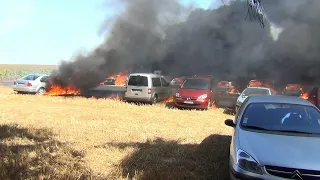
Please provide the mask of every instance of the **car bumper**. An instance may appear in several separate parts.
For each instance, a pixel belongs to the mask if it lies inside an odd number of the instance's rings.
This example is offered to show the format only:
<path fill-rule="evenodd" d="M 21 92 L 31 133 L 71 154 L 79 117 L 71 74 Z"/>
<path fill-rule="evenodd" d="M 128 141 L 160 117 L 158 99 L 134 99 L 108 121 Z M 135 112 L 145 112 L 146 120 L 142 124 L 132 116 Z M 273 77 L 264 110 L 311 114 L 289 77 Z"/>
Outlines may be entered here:
<path fill-rule="evenodd" d="M 182 108 L 188 108 L 199 109 L 203 109 L 207 108 L 209 100 L 207 99 L 202 101 L 194 100 L 190 100 L 191 103 L 185 103 L 185 100 L 181 99 L 179 99 L 175 98 L 174 102 L 175 106 Z"/>
<path fill-rule="evenodd" d="M 26 92 L 33 93 L 37 92 L 37 89 L 34 87 L 21 87 L 13 86 L 13 90 L 15 91 L 22 92 Z"/>
<path fill-rule="evenodd" d="M 151 97 L 141 98 L 140 96 L 139 98 L 135 97 L 124 97 L 123 99 L 127 101 L 138 102 L 148 102 L 148 103 L 152 101 Z"/>

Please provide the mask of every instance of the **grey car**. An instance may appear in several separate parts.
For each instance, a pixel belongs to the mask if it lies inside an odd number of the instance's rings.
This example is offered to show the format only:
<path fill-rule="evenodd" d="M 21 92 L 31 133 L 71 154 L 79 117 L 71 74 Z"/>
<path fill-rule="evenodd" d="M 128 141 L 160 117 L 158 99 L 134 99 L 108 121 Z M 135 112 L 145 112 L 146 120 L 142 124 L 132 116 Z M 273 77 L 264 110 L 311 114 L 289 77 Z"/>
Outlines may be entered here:
<path fill-rule="evenodd" d="M 272 92 L 270 88 L 262 87 L 247 87 L 238 97 L 236 103 L 235 111 L 237 112 L 239 108 L 244 101 L 248 96 L 255 95 L 272 95 Z"/>
<path fill-rule="evenodd" d="M 28 75 L 27 75 L 14 81 L 13 90 L 18 93 L 32 93 L 42 95 L 45 93 L 46 84 L 48 80 L 49 76 L 50 75 L 40 74 L 30 74 Z"/>
<path fill-rule="evenodd" d="M 147 73 L 134 73 L 129 75 L 124 99 L 128 101 L 137 102 L 147 102 L 153 104 L 154 104 L 162 100 L 168 99 L 171 95 L 171 88 L 169 87 L 169 83 L 165 80 L 163 76 L 157 74 Z"/>
<path fill-rule="evenodd" d="M 313 104 L 306 100 L 296 97 L 270 95 L 272 96 L 251 96 L 246 99 L 235 116 L 235 120 L 229 119 L 225 120 L 225 124 L 234 128 L 233 134 L 230 146 L 230 179 L 259 179 L 272 180 L 295 179 L 320 179 L 320 173 L 320 111 Z"/>

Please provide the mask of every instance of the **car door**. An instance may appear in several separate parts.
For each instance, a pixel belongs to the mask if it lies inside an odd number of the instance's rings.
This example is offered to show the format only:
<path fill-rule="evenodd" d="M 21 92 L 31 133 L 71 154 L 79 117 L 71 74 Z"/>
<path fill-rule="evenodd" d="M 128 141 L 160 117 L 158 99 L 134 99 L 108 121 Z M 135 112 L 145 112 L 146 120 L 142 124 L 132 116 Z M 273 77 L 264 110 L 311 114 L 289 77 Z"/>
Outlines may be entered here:
<path fill-rule="evenodd" d="M 172 93 L 170 86 L 170 85 L 165 79 L 161 77 L 161 90 L 163 94 L 163 98 L 165 99 L 170 97 L 171 95 L 171 91 Z"/>
<path fill-rule="evenodd" d="M 161 82 L 160 77 L 155 77 L 151 78 L 152 80 L 152 91 L 156 94 L 158 95 L 158 99 L 160 100 L 163 99 L 163 93 L 161 87 L 162 89 L 161 84 Z"/>

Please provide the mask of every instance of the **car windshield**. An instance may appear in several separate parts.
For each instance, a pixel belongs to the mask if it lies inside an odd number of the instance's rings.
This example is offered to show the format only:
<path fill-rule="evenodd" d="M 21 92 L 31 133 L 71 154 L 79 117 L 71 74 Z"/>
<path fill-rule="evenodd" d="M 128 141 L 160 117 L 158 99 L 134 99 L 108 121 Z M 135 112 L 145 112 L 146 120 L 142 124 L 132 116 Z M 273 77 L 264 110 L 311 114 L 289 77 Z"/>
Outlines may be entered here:
<path fill-rule="evenodd" d="M 205 90 L 209 89 L 209 80 L 205 79 L 189 79 L 185 80 L 185 81 L 181 87 L 181 89 L 192 89 L 201 90 Z"/>
<path fill-rule="evenodd" d="M 173 87 L 180 87 L 181 82 L 182 80 L 178 78 L 173 79 L 170 83 L 170 86 Z"/>
<path fill-rule="evenodd" d="M 129 86 L 144 86 L 144 87 L 148 86 L 148 78 L 146 76 L 142 76 L 139 75 L 135 76 L 130 76 L 128 83 Z"/>
<path fill-rule="evenodd" d="M 279 103 L 252 103 L 247 107 L 243 116 L 241 119 L 241 127 L 248 128 L 257 129 L 261 129 L 269 131 L 282 132 L 290 132 L 320 134 L 320 112 L 315 108 L 311 106 L 300 105 Z"/>
<path fill-rule="evenodd" d="M 255 95 L 268 95 L 269 93 L 270 92 L 266 89 L 252 88 L 248 88 L 244 90 L 243 94 L 244 96 Z"/>
<path fill-rule="evenodd" d="M 23 77 L 19 80 L 27 80 L 32 81 L 36 80 L 39 76 L 40 75 L 27 75 Z"/>

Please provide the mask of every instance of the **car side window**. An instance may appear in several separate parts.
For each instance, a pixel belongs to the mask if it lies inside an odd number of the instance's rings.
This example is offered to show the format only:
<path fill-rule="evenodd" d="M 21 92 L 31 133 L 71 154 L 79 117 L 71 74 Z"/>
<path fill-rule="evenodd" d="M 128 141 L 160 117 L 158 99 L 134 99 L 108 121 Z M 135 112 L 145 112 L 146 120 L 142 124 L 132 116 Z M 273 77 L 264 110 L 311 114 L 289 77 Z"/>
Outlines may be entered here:
<path fill-rule="evenodd" d="M 49 77 L 47 76 L 43 76 L 40 80 L 40 82 L 47 82 Z"/>
<path fill-rule="evenodd" d="M 152 78 L 152 83 L 153 87 L 161 87 L 161 83 L 160 78 Z"/>
<path fill-rule="evenodd" d="M 161 77 L 161 82 L 163 87 L 165 87 L 169 86 L 169 83 L 167 82 L 162 78 Z"/>
<path fill-rule="evenodd" d="M 240 114 L 241 114 L 249 98 L 250 97 L 246 98 L 246 99 L 241 105 L 236 114 L 235 119 L 235 124 L 237 124 L 240 119 L 238 118 L 240 118 Z"/>

